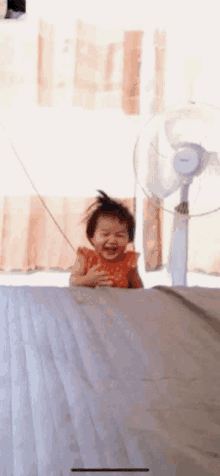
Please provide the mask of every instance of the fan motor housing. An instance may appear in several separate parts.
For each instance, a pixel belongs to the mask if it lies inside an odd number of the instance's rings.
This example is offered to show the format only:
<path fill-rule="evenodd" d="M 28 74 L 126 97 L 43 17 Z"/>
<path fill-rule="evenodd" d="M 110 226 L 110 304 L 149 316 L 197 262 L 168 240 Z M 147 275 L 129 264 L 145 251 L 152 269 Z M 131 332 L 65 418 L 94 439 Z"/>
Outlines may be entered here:
<path fill-rule="evenodd" d="M 198 170 L 200 165 L 200 159 L 198 151 L 193 147 L 189 146 L 191 145 L 185 145 L 187 146 L 182 146 L 175 155 L 174 160 L 174 168 L 176 172 L 177 173 L 181 175 L 188 176 L 194 175 Z"/>

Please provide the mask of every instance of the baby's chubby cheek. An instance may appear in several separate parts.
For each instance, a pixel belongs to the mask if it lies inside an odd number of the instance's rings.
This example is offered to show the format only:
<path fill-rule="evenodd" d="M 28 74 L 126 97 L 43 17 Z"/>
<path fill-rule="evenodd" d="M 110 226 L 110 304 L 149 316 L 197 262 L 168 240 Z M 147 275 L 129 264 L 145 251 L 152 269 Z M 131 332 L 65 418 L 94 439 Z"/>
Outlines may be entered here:
<path fill-rule="evenodd" d="M 100 242 L 100 244 L 97 243 L 95 247 L 95 251 L 99 253 L 100 252 L 102 251 L 103 247 L 103 246 Z"/>

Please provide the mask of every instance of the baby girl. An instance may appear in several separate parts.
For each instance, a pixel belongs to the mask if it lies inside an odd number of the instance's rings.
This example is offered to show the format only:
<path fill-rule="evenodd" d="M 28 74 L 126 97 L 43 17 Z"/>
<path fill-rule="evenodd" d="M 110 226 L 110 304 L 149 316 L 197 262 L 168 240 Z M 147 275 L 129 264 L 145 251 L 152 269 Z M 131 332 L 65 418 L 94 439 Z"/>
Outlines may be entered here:
<path fill-rule="evenodd" d="M 94 249 L 94 251 L 84 247 L 78 248 L 76 262 L 72 269 L 70 280 L 70 287 L 75 286 L 87 286 L 92 287 L 107 286 L 123 288 L 142 288 L 143 285 L 137 271 L 137 255 L 134 251 L 126 252 L 126 249 L 129 243 L 133 242 L 135 225 L 133 217 L 127 208 L 118 202 L 109 198 L 104 192 L 98 191 L 102 196 L 97 198 L 94 212 L 90 212 L 91 206 L 87 211 L 88 213 L 86 217 L 87 224 L 86 231 L 87 237 Z"/>

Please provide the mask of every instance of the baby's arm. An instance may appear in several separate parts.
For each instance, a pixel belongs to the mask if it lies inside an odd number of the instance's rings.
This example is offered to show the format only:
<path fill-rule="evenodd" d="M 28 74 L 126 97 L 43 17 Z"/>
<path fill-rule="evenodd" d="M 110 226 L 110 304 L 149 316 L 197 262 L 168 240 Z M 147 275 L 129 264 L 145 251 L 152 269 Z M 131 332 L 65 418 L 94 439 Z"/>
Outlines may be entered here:
<path fill-rule="evenodd" d="M 128 276 L 129 286 L 127 287 L 136 289 L 138 288 L 142 288 L 144 287 L 138 272 L 138 269 L 136 268 L 131 268 L 131 270 L 129 272 L 129 278 Z"/>
<path fill-rule="evenodd" d="M 83 279 L 86 273 L 85 258 L 82 254 L 78 254 L 74 265 L 72 268 L 71 273 L 70 280 L 69 282 L 71 287 L 75 285 L 82 286 L 84 285 L 84 281 Z"/>
<path fill-rule="evenodd" d="M 86 268 L 85 259 L 83 255 L 79 254 L 78 253 L 76 261 L 72 269 L 70 279 L 70 289 L 74 286 L 87 286 L 91 287 L 104 286 L 108 286 L 112 285 L 112 278 L 108 276 L 105 276 L 105 271 L 99 271 L 100 265 L 96 265 L 91 268 L 87 271 Z"/>

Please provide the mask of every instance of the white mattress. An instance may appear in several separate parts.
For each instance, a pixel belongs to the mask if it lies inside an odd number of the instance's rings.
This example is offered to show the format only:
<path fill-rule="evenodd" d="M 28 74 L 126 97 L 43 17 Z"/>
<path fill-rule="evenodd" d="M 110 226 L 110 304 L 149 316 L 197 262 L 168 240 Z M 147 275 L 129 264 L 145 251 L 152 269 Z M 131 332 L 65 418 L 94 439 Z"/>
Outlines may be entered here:
<path fill-rule="evenodd" d="M 157 476 L 220 475 L 220 345 L 217 325 L 219 321 L 220 295 L 218 290 L 206 290 L 199 288 L 183 291 L 190 294 L 195 308 L 190 308 L 177 297 L 168 294 L 162 289 L 141 290 L 99 289 L 76 288 L 72 293 L 68 288 L 13 287 L 1 286 L 0 294 L 0 471 L 3 476 L 70 476 L 70 468 L 149 468 L 151 472 L 135 474 Z M 201 313 L 198 317 L 195 310 L 202 299 L 211 320 L 207 323 Z M 101 473 L 101 475 L 115 475 L 119 473 Z"/>

